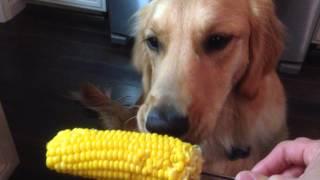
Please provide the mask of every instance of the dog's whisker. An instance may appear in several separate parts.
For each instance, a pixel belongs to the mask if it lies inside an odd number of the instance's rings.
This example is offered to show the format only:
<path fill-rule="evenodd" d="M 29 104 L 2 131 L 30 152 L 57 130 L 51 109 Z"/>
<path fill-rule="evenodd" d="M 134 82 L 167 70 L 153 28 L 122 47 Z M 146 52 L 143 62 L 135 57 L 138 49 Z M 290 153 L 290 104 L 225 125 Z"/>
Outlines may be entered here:
<path fill-rule="evenodd" d="M 121 97 L 117 99 L 115 100 L 120 103 L 124 102 L 127 98 L 130 98 L 130 96 L 125 96 Z"/>
<path fill-rule="evenodd" d="M 129 123 L 129 122 L 133 120 L 138 116 L 134 116 L 128 119 L 124 122 L 125 125 Z"/>
<path fill-rule="evenodd" d="M 142 106 L 140 105 L 132 105 L 127 107 L 130 109 L 135 108 L 140 108 Z"/>

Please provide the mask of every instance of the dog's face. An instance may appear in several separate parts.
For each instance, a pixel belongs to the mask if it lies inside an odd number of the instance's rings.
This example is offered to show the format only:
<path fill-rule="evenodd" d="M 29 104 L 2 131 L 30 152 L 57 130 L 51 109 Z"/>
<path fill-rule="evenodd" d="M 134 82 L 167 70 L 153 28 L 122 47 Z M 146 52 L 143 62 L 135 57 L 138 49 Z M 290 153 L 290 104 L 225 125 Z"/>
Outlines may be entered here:
<path fill-rule="evenodd" d="M 281 26 L 275 16 L 271 0 L 154 0 L 140 12 L 137 28 L 137 33 L 134 51 L 134 64 L 142 73 L 145 99 L 138 113 L 138 124 L 140 130 L 172 135 L 185 138 L 190 141 L 196 142 L 211 134 L 214 129 L 220 114 L 230 96 L 236 96 L 248 99 L 253 98 L 259 90 L 259 81 L 268 73 L 274 70 L 275 64 L 281 50 Z"/>

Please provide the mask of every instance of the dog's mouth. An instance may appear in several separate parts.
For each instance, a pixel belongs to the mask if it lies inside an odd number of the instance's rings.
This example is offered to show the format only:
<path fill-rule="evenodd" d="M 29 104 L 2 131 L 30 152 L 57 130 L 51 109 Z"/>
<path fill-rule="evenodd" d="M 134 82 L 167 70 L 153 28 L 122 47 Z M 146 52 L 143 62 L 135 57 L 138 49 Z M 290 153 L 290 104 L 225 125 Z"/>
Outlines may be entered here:
<path fill-rule="evenodd" d="M 166 135 L 174 137 L 179 139 L 183 141 L 184 142 L 185 142 L 195 145 L 200 145 L 201 143 L 201 142 L 200 138 L 194 138 L 196 137 L 192 136 L 192 133 L 187 133 L 181 136 L 174 136 L 170 134 L 167 134 L 163 133 L 160 135 Z M 147 129 L 142 129 L 139 131 L 150 133 L 154 133 L 152 132 L 151 132 Z M 156 133 L 159 134 L 161 133 Z"/>
<path fill-rule="evenodd" d="M 189 133 L 181 137 L 178 138 L 185 142 L 187 142 L 191 144 L 197 144 L 197 145 L 201 144 L 201 143 L 200 139 L 195 138 Z"/>
<path fill-rule="evenodd" d="M 166 130 L 161 129 L 157 130 L 151 131 L 146 126 L 142 129 L 139 130 L 150 133 L 154 133 L 171 136 L 179 139 L 185 142 L 189 142 L 188 143 L 197 145 L 201 144 L 201 137 L 198 133 L 197 137 L 196 134 L 193 132 L 196 131 L 192 128 L 188 128 L 188 130 L 182 134 L 180 134 L 181 130 L 181 129 L 170 128 L 170 131 L 171 133 L 166 133 Z M 147 124 L 147 123 L 148 122 L 144 123 Z M 172 133 L 173 131 L 175 133 Z"/>

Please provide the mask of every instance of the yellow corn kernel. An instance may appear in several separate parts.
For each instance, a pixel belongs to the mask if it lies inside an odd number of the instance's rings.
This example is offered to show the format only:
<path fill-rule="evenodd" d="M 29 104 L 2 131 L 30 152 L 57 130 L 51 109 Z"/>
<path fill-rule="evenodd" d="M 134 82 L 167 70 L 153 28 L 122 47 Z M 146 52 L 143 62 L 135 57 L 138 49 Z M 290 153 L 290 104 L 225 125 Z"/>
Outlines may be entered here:
<path fill-rule="evenodd" d="M 152 134 L 133 132 L 128 132 L 117 130 L 108 130 L 102 131 L 91 129 L 83 129 L 78 128 L 71 130 L 64 130 L 59 132 L 47 145 L 46 163 L 47 167 L 58 172 L 90 178 L 99 179 L 148 179 L 179 180 L 195 180 L 200 179 L 200 174 L 203 160 L 202 160 L 200 148 L 172 137 Z"/>

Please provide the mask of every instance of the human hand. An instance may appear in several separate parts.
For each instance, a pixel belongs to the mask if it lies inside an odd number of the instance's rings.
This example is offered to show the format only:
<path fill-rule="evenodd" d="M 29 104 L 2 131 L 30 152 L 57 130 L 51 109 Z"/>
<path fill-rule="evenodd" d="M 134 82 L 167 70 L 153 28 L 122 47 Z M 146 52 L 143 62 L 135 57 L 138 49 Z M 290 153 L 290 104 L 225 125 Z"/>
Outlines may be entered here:
<path fill-rule="evenodd" d="M 299 138 L 292 141 L 285 141 L 277 145 L 268 156 L 261 161 L 250 171 L 245 171 L 241 172 L 236 176 L 236 180 L 320 180 L 320 140 L 313 140 L 305 138 Z"/>

